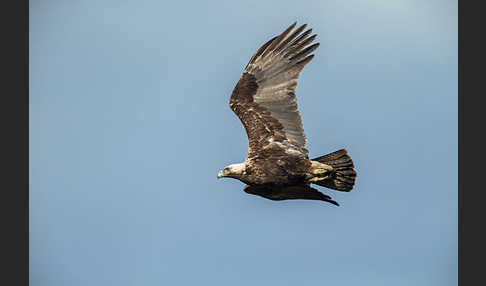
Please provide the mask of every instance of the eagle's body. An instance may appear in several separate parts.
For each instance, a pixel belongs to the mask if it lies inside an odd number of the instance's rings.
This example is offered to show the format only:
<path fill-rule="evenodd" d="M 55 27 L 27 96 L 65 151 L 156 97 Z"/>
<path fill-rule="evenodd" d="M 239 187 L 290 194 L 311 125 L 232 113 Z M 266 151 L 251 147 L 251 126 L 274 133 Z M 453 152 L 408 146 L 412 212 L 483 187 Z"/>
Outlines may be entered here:
<path fill-rule="evenodd" d="M 322 200 L 337 204 L 329 197 L 310 187 L 311 183 L 342 191 L 350 191 L 353 187 L 356 175 L 352 161 L 344 149 L 321 157 L 310 160 L 305 146 L 306 138 L 296 100 L 295 91 L 299 74 L 305 65 L 310 62 L 314 55 L 310 55 L 320 44 L 309 45 L 317 35 L 308 37 L 312 30 L 310 29 L 301 34 L 306 25 L 300 27 L 290 34 L 296 22 L 281 34 L 267 42 L 253 55 L 231 95 L 229 104 L 234 113 L 238 116 L 248 134 L 249 148 L 246 160 L 242 163 L 230 165 L 222 170 L 218 176 L 235 178 L 247 184 L 245 192 L 274 200 L 297 199 L 307 199 Z"/>

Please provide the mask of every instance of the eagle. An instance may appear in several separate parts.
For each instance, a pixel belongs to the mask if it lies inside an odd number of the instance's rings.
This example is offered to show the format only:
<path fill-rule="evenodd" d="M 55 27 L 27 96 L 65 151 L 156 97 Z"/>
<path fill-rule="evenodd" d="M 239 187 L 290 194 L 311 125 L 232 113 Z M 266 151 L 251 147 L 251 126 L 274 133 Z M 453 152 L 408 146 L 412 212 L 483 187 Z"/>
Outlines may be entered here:
<path fill-rule="evenodd" d="M 241 121 L 248 138 L 248 153 L 244 162 L 230 165 L 222 169 L 218 174 L 218 178 L 226 177 L 236 179 L 246 184 L 244 189 L 246 193 L 277 201 L 295 199 L 320 200 L 339 206 L 331 197 L 322 193 L 309 185 L 313 184 L 339 191 L 348 192 L 352 190 L 357 176 L 353 162 L 346 150 L 342 149 L 310 160 L 306 146 L 306 137 L 298 107 L 295 93 L 300 72 L 314 57 L 312 53 L 318 48 L 319 43 L 311 44 L 317 35 L 311 35 L 312 29 L 306 29 L 307 24 L 303 24 L 292 32 L 298 22 L 294 22 L 290 27 L 261 46 L 250 59 L 230 97 L 229 106 Z"/>

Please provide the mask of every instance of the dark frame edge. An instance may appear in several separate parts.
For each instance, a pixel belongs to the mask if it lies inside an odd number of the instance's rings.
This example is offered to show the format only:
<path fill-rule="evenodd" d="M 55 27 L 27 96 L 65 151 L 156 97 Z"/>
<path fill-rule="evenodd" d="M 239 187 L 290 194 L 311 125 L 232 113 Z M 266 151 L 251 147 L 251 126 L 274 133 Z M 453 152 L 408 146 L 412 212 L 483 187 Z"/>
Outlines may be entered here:
<path fill-rule="evenodd" d="M 4 265 L 0 281 L 2 285 L 29 285 L 29 0 L 23 1 L 7 1 L 3 3 L 1 11 L 3 15 L 0 20 L 2 32 L 2 52 L 3 58 L 1 71 L 4 90 L 2 94 L 2 108 L 1 117 L 3 125 L 2 139 L 3 147 L 2 161 L 4 168 L 2 176 L 2 205 L 0 213 L 3 222 L 2 235 L 2 258 Z"/>

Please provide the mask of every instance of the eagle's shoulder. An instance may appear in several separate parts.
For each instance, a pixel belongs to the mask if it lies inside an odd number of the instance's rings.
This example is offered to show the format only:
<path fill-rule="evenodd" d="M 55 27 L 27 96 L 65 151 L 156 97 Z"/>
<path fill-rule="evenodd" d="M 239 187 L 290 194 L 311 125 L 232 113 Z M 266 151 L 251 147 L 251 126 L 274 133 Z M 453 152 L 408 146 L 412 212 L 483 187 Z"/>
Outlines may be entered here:
<path fill-rule="evenodd" d="M 230 98 L 230 106 L 233 110 L 233 106 L 237 104 L 242 104 L 254 102 L 253 97 L 256 93 L 258 89 L 258 85 L 256 79 L 256 78 L 252 73 L 244 72 L 234 89 Z"/>

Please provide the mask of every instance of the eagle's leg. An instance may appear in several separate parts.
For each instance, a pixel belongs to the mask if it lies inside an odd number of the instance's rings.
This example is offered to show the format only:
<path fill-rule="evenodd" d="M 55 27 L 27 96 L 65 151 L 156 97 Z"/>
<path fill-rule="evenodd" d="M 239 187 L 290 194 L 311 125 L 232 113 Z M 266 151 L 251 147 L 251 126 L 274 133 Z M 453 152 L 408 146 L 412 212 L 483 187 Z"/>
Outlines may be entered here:
<path fill-rule="evenodd" d="M 331 172 L 334 170 L 332 166 L 322 163 L 315 161 L 311 161 L 311 169 L 310 169 L 312 174 L 318 176 L 322 176 Z"/>
<path fill-rule="evenodd" d="M 329 178 L 332 171 L 334 170 L 332 166 L 315 161 L 311 161 L 310 178 L 309 177 L 308 182 L 317 182 L 328 179 Z"/>
<path fill-rule="evenodd" d="M 308 182 L 313 183 L 314 183 L 325 180 L 329 178 L 329 176 L 324 176 L 326 177 L 314 177 L 308 180 Z"/>

